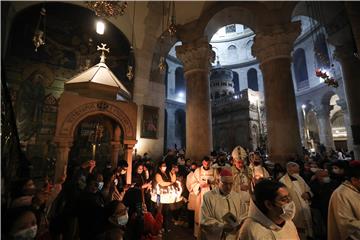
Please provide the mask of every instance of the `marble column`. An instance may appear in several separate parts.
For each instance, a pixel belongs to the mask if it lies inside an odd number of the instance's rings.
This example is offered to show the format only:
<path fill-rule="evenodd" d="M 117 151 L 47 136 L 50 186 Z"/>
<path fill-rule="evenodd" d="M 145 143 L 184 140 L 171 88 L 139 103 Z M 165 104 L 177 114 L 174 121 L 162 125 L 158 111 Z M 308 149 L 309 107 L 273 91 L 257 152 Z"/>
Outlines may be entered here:
<path fill-rule="evenodd" d="M 333 106 L 329 105 L 322 105 L 321 107 L 314 109 L 314 112 L 315 110 L 318 121 L 319 127 L 319 135 L 320 143 L 323 144 L 326 148 L 327 152 L 328 152 L 332 149 L 336 150 L 335 149 L 334 140 L 333 142 L 332 128 L 330 120 L 330 111 L 332 110 Z"/>
<path fill-rule="evenodd" d="M 55 171 L 55 177 L 54 181 L 55 183 L 59 181 L 60 180 L 62 176 L 66 175 L 68 160 L 70 149 L 72 145 L 72 142 L 58 142 L 57 145 L 57 155 Z"/>
<path fill-rule="evenodd" d="M 344 44 L 340 46 L 336 46 L 334 55 L 336 60 L 340 62 L 342 69 L 344 83 L 348 107 L 349 111 L 351 128 L 352 132 L 353 142 L 353 149 L 355 154 L 355 158 L 360 159 L 360 96 L 359 92 L 360 86 L 360 60 L 355 57 L 353 53 L 353 49 L 352 44 L 348 44 Z"/>
<path fill-rule="evenodd" d="M 176 47 L 176 53 L 178 58 L 182 61 L 184 68 L 184 73 L 186 81 L 186 157 L 196 161 L 200 162 L 205 155 L 209 155 L 213 147 L 212 142 L 212 121 L 210 99 L 209 70 L 211 65 L 209 60 L 213 60 L 214 54 L 210 45 L 206 39 L 200 39 L 191 43 Z"/>
<path fill-rule="evenodd" d="M 340 99 L 336 101 L 337 105 L 340 106 L 344 116 L 344 122 L 347 134 L 347 147 L 349 151 L 350 151 L 354 150 L 353 145 L 353 139 L 352 135 L 351 126 L 350 120 L 349 113 L 346 101 L 345 99 Z"/>
<path fill-rule="evenodd" d="M 252 51 L 253 56 L 256 56 L 260 63 L 260 68 L 262 71 L 264 82 L 265 103 L 266 113 L 268 140 L 267 144 L 269 156 L 271 161 L 284 165 L 292 157 L 302 154 L 299 127 L 293 82 L 291 72 L 291 56 L 290 54 L 293 49 L 293 44 L 300 32 L 300 22 L 281 25 L 275 25 L 271 29 L 267 29 L 256 34 Z"/>

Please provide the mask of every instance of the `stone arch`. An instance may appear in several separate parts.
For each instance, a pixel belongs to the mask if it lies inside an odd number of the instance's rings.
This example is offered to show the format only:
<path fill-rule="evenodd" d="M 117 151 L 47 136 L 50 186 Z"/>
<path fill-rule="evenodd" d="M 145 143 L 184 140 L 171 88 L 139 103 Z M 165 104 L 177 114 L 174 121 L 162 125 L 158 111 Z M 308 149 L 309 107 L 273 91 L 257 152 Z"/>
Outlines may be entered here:
<path fill-rule="evenodd" d="M 78 124 L 84 119 L 88 117 L 93 115 L 102 114 L 113 119 L 123 128 L 124 134 L 124 140 L 134 140 L 136 137 L 136 132 L 135 128 L 128 117 L 123 110 L 116 106 L 112 104 L 102 101 L 95 101 L 81 105 L 74 109 L 69 113 L 67 115 L 57 128 L 56 134 L 55 138 L 63 138 L 72 139 L 74 135 L 74 132 Z"/>
<path fill-rule="evenodd" d="M 239 23 L 247 26 L 254 30 L 256 29 L 256 21 L 255 17 L 256 5 L 261 5 L 261 3 L 251 4 L 253 5 L 242 2 L 240 3 L 231 2 L 233 3 L 227 3 L 220 6 L 215 6 L 206 11 L 201 17 L 201 21 L 199 25 L 200 29 L 203 29 L 204 35 L 210 39 L 216 32 L 219 28 L 235 23 Z M 259 8 L 262 6 L 258 6 Z"/>
<path fill-rule="evenodd" d="M 112 162 L 115 167 L 117 163 L 117 153 L 119 152 L 121 143 L 125 145 L 125 158 L 129 165 L 127 173 L 127 183 L 131 183 L 132 153 L 133 148 L 136 143 L 137 106 L 133 103 L 116 102 L 110 101 L 93 99 L 80 96 L 67 91 L 65 91 L 60 98 L 58 115 L 57 118 L 56 131 L 54 141 L 58 146 L 56 166 L 55 177 L 55 181 L 59 180 L 65 173 L 66 175 L 69 153 L 74 141 L 74 134 L 77 127 L 81 121 L 89 117 L 97 115 L 103 115 L 113 120 L 122 129 L 117 129 L 116 134 L 123 133 L 123 141 L 120 141 L 120 138 L 115 138 L 111 141 L 112 149 Z"/>

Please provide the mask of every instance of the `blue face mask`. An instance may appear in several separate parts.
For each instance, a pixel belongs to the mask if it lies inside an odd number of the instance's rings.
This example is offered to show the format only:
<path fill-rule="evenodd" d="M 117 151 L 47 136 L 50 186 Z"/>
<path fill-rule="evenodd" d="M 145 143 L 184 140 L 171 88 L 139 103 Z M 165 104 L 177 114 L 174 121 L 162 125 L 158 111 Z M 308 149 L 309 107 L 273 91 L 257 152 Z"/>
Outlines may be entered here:
<path fill-rule="evenodd" d="M 101 191 L 104 185 L 104 182 L 98 182 L 98 187 L 99 191 Z"/>

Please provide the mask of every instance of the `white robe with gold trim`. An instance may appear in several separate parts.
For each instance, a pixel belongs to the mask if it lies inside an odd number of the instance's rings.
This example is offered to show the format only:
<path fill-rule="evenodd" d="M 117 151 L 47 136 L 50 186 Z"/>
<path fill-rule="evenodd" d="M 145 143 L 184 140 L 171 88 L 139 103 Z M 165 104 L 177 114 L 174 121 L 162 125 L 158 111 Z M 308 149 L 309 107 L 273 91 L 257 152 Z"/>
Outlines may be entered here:
<path fill-rule="evenodd" d="M 349 239 L 360 240 L 360 193 L 350 182 L 346 181 L 337 188 L 333 193 L 330 199 L 328 213 L 328 240 L 344 240 Z"/>
<path fill-rule="evenodd" d="M 217 240 L 223 239 L 230 240 L 234 240 L 238 238 L 238 230 L 233 233 L 227 233 L 223 232 L 225 221 L 221 218 L 229 212 L 233 214 L 236 218 L 237 222 L 240 224 L 247 215 L 247 204 L 241 200 L 241 194 L 232 191 L 226 196 L 221 195 L 219 189 L 213 189 L 204 195 L 202 204 L 201 209 L 201 239 L 212 240 L 212 239 Z"/>

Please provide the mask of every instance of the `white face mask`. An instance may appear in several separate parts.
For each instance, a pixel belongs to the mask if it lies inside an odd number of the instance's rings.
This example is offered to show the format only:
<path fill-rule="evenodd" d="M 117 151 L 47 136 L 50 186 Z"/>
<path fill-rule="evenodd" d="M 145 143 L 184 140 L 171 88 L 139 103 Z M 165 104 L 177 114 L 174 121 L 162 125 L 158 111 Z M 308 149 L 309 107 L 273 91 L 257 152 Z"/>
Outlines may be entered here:
<path fill-rule="evenodd" d="M 323 183 L 329 183 L 331 181 L 330 177 L 325 177 L 322 179 Z"/>
<path fill-rule="evenodd" d="M 29 228 L 24 229 L 19 231 L 12 235 L 16 239 L 22 240 L 23 238 L 25 240 L 30 239 L 35 239 L 35 237 L 37 233 L 37 225 L 36 225 Z"/>
<path fill-rule="evenodd" d="M 104 185 L 104 182 L 98 182 L 98 187 L 99 191 L 101 191 Z"/>
<path fill-rule="evenodd" d="M 127 215 L 124 215 L 117 217 L 117 223 L 118 225 L 122 225 L 123 226 L 127 224 L 128 220 L 128 213 L 125 214 Z"/>
<path fill-rule="evenodd" d="M 166 167 L 161 167 L 161 169 L 164 173 L 166 171 Z"/>
<path fill-rule="evenodd" d="M 121 170 L 121 173 L 119 174 L 123 175 L 128 171 L 125 170 Z"/>
<path fill-rule="evenodd" d="M 290 176 L 297 178 L 300 176 L 298 173 L 294 173 Z"/>
<path fill-rule="evenodd" d="M 294 201 L 292 201 L 282 206 L 283 213 L 279 216 L 286 221 L 288 221 L 292 220 L 295 215 L 296 209 Z"/>
<path fill-rule="evenodd" d="M 340 174 L 340 169 L 337 168 L 332 170 L 334 174 Z"/>
<path fill-rule="evenodd" d="M 320 168 L 310 168 L 310 171 L 314 173 Z"/>

